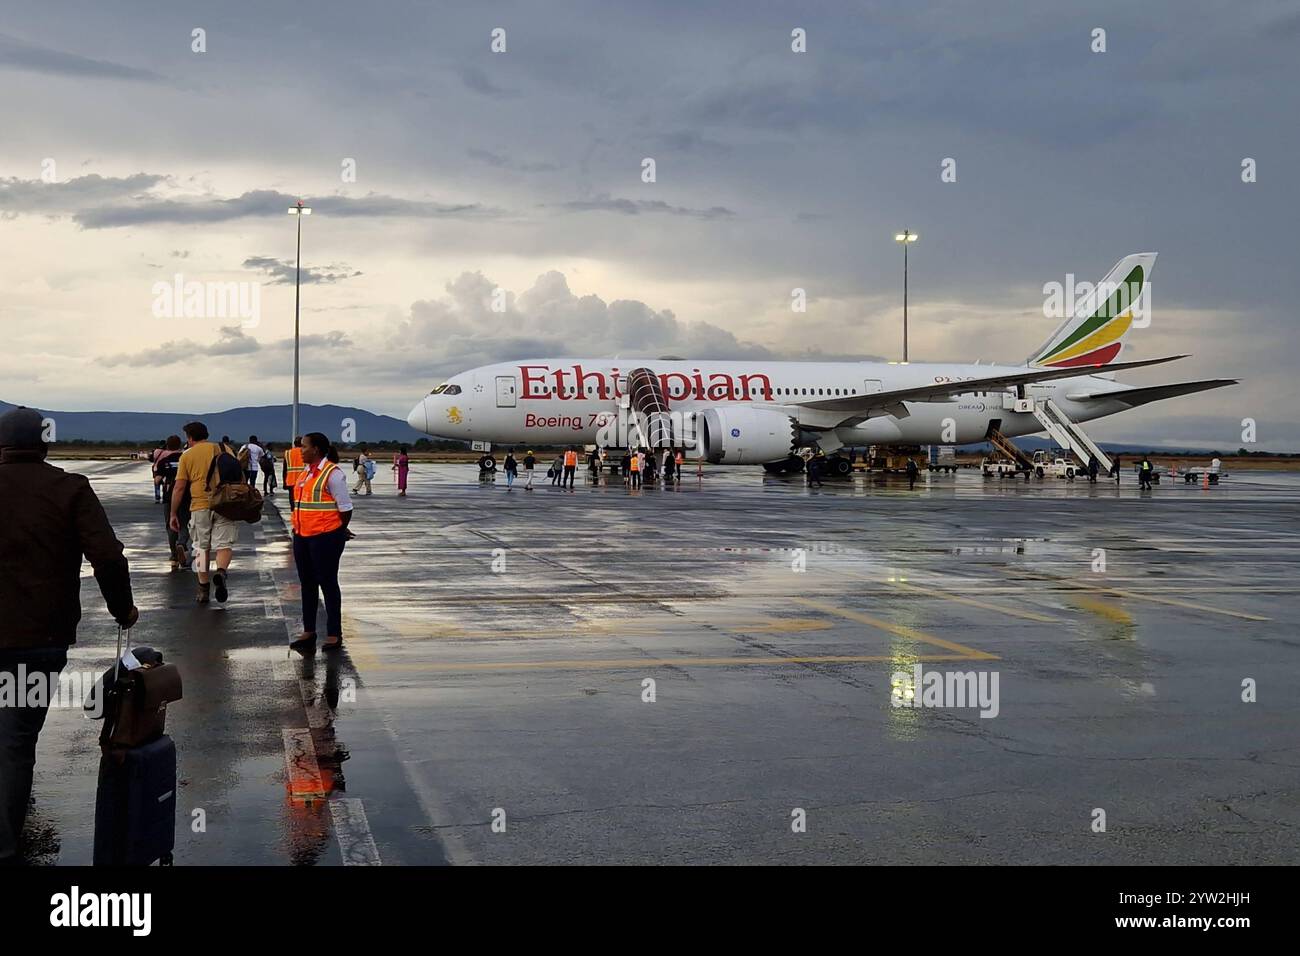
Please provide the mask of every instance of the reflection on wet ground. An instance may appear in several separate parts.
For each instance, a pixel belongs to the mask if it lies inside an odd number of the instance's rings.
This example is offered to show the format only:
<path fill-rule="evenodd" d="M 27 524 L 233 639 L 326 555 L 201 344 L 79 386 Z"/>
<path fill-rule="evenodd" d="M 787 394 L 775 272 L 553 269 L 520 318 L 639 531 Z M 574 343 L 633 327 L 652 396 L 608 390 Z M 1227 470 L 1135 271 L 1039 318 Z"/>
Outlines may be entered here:
<path fill-rule="evenodd" d="M 279 515 L 244 529 L 227 607 L 196 608 L 189 575 L 168 573 L 161 521 L 139 463 L 85 463 L 130 554 L 142 618 L 134 636 L 182 667 L 186 697 L 167 718 L 181 755 L 177 864 L 357 864 L 588 862 L 1296 862 L 1294 842 L 1277 836 L 1296 826 L 1294 716 L 1300 667 L 1294 628 L 1300 483 L 1289 475 L 1241 474 L 1211 490 L 1177 483 L 1140 496 L 1135 485 L 989 482 L 973 474 L 933 477 L 909 492 L 905 482 L 857 480 L 816 490 L 749 470 L 711 470 L 672 489 L 579 486 L 574 492 L 477 482 L 472 466 L 423 466 L 404 500 L 386 486 L 360 501 L 343 570 L 346 651 L 305 660 L 284 647 L 297 630 L 298 587 Z M 30 837 L 42 862 L 89 862 L 97 725 L 56 709 L 43 736 Z M 1000 704 L 992 720 L 970 707 L 896 707 L 897 674 L 997 672 Z M 81 636 L 68 667 L 102 670 L 116 635 L 87 576 Z M 1092 832 L 1093 809 L 1107 809 L 1107 833 Z M 1243 680 L 1258 683 L 1258 702 L 1243 703 Z M 807 830 L 793 832 L 793 811 L 803 810 Z"/>

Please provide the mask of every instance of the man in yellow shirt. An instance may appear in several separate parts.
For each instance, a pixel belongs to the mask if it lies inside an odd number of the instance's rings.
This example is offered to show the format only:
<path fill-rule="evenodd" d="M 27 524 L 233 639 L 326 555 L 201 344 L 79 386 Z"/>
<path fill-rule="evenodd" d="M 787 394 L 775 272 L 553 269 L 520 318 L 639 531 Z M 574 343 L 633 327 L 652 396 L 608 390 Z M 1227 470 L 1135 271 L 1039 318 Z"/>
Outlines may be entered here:
<path fill-rule="evenodd" d="M 190 538 L 199 564 L 197 603 L 210 604 L 210 591 L 214 584 L 217 601 L 223 603 L 228 599 L 227 573 L 238 536 L 238 523 L 210 510 L 208 490 L 209 472 L 213 472 L 211 482 L 214 488 L 223 478 L 212 465 L 223 451 L 234 456 L 232 448 L 208 440 L 209 432 L 203 422 L 192 422 L 184 426 L 188 447 L 179 460 L 176 479 L 171 499 L 171 513 L 169 525 L 173 531 L 179 531 L 178 506 L 188 492 L 190 519 Z M 216 550 L 216 571 L 210 574 L 212 550 Z"/>

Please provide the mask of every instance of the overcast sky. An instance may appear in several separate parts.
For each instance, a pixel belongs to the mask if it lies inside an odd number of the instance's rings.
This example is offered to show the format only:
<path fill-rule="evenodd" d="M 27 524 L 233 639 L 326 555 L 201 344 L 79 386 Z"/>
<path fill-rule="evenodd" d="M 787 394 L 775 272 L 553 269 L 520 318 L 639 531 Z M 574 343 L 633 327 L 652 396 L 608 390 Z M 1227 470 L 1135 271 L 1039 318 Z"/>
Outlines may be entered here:
<path fill-rule="evenodd" d="M 1244 417 L 1258 420 L 1260 446 L 1300 450 L 1296 161 L 1300 155 L 1300 4 L 1199 2 L 1056 4 L 549 2 L 455 4 L 422 2 L 7 2 L 0 26 L 0 235 L 0 399 L 54 409 L 207 410 L 290 399 L 295 223 L 284 210 L 301 197 L 316 210 L 304 223 L 304 401 L 352 404 L 399 416 L 444 376 L 489 361 L 555 354 L 898 358 L 901 333 L 901 251 L 891 236 L 906 225 L 922 236 L 910 251 L 912 360 L 1021 361 L 1057 324 L 1042 315 L 1044 282 L 1099 279 L 1125 253 L 1157 250 L 1152 327 L 1134 332 L 1126 359 L 1189 352 L 1192 358 L 1125 378 L 1140 383 L 1240 377 L 1242 386 L 1147 407 L 1091 427 L 1100 438 L 1237 447 Z M 259 320 L 155 316 L 156 282 L 256 283 Z M 790 310 L 793 288 L 807 289 L 807 313 Z M 806 30 L 807 53 L 791 51 L 793 29 Z M 956 182 L 940 181 L 944 159 L 956 160 Z M 1256 161 L 1257 182 L 1242 182 L 1243 159 Z M 508 295 L 504 315 L 489 307 L 496 288 Z M 655 159 L 656 182 L 641 181 L 644 158 Z M 505 53 L 490 49 L 495 28 L 505 30 Z M 1106 52 L 1093 52 L 1095 28 L 1105 29 Z"/>

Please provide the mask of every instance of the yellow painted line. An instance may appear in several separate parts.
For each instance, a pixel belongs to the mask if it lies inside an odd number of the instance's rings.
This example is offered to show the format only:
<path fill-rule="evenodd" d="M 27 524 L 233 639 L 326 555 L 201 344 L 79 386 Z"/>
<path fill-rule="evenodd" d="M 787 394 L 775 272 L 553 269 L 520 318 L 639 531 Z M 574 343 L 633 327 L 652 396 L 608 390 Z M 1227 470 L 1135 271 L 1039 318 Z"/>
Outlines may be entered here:
<path fill-rule="evenodd" d="M 1115 604 L 1081 594 L 1067 598 L 1070 602 L 1085 610 L 1090 611 L 1113 622 L 1128 625 L 1134 623 L 1131 615 Z"/>
<path fill-rule="evenodd" d="M 474 672 L 478 671 L 635 669 L 657 667 L 750 666 L 763 666 L 801 664 L 845 664 L 894 662 L 897 658 L 892 655 L 824 655 L 816 656 L 758 657 L 699 657 L 553 660 L 503 662 L 455 662 L 449 663 L 415 662 L 408 663 L 396 662 L 385 663 L 369 669 L 375 671 Z M 971 660 L 970 654 L 955 655 L 920 655 L 908 659 L 926 662 L 956 661 Z"/>
<path fill-rule="evenodd" d="M 1058 618 L 1033 612 L 1020 610 L 1002 605 L 998 605 L 946 591 L 929 584 L 923 587 L 901 582 L 892 582 L 890 586 L 895 589 L 935 597 L 992 611 L 1002 615 L 1020 618 L 1040 623 L 1055 624 L 1063 623 Z"/>
<path fill-rule="evenodd" d="M 897 624 L 856 611 L 805 598 L 791 597 L 792 601 L 826 613 L 852 620 L 913 640 L 938 646 L 962 655 L 962 659 L 996 660 L 997 656 L 902 625 Z"/>
<path fill-rule="evenodd" d="M 1079 591 L 1097 594 L 1107 594 L 1141 602 L 1155 603 L 1259 622 L 1266 622 L 1272 620 L 1267 617 L 1166 597 L 1161 597 L 1151 593 L 1143 593 L 1102 585 L 1087 585 L 1039 574 L 1033 575 L 1034 579 L 1058 585 L 1066 591 Z"/>

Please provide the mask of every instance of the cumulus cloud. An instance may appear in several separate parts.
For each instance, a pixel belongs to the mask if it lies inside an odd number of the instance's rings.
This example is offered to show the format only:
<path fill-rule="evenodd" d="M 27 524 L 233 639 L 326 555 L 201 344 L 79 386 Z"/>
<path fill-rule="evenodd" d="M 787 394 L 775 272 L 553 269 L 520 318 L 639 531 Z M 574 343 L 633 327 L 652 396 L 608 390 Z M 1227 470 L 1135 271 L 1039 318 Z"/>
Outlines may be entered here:
<path fill-rule="evenodd" d="M 589 356 L 630 355 L 657 356 L 673 354 L 718 358 L 772 358 L 766 347 L 742 340 L 727 330 L 705 322 L 681 321 L 669 309 L 655 309 L 642 301 L 621 299 L 608 302 L 595 294 L 575 295 L 562 272 L 551 271 L 539 276 L 532 286 L 517 295 L 499 287 L 480 272 L 465 272 L 446 286 L 446 296 L 414 302 L 408 314 L 389 335 L 388 346 L 395 350 L 417 350 L 422 368 L 447 372 L 515 358 L 567 355 Z M 504 304 L 505 312 L 493 311 L 497 300 Z"/>

